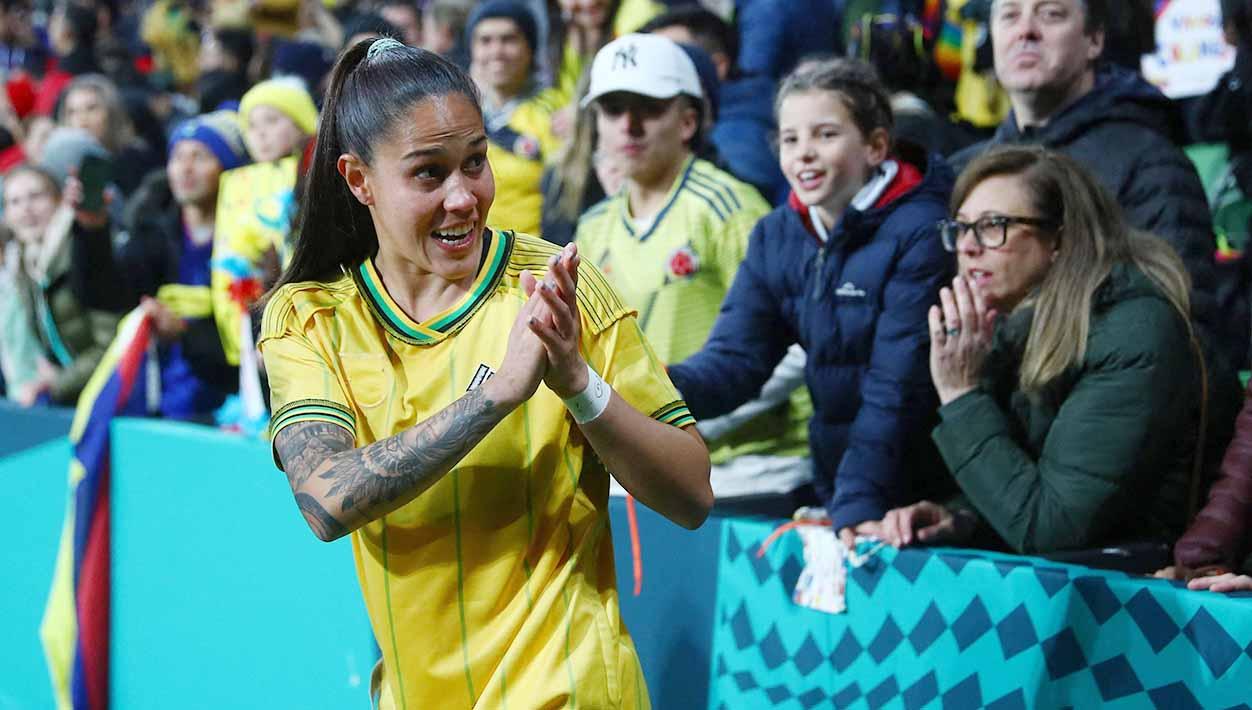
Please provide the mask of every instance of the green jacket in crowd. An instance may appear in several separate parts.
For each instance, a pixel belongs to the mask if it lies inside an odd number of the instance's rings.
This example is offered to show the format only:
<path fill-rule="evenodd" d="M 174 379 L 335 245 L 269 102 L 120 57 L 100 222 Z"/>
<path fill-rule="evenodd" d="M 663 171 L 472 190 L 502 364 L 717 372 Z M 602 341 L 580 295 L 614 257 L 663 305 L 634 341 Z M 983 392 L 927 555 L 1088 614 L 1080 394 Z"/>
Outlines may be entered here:
<path fill-rule="evenodd" d="M 44 284 L 25 277 L 23 285 L 32 323 L 49 360 L 61 369 L 48 394 L 55 405 L 73 406 L 113 339 L 129 297 L 122 284 L 105 282 L 106 275 L 115 274 L 115 269 L 105 267 L 113 258 L 108 230 L 90 231 L 74 226 L 61 252 L 54 259 Z"/>
<path fill-rule="evenodd" d="M 982 386 L 940 408 L 941 422 L 932 434 L 941 454 L 973 509 L 1001 540 L 977 540 L 1028 554 L 1098 547 L 1128 541 L 1173 541 L 1185 530 L 1202 393 L 1200 372 L 1187 326 L 1160 290 L 1136 266 L 1118 265 L 1095 293 L 1085 358 L 1034 396 L 1019 389 L 1020 364 L 1034 309 L 1028 306 L 1011 313 L 999 326 L 985 366 Z M 1209 366 L 1205 464 L 1200 485 L 1206 490 L 1231 431 L 1233 417 L 1239 406 L 1240 387 L 1231 373 Z"/>

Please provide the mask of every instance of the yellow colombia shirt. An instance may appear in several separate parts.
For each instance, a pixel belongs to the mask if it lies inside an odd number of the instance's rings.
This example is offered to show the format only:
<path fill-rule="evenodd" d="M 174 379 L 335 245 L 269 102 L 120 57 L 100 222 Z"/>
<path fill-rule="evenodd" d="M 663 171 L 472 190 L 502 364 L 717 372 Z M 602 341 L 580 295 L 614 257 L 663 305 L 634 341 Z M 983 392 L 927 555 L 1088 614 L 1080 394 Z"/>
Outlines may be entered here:
<path fill-rule="evenodd" d="M 636 652 L 620 618 L 607 510 L 608 475 L 582 439 L 561 401 L 542 384 L 532 399 L 508 416 L 444 478 L 404 507 L 352 533 L 359 580 L 384 663 L 383 708 L 637 708 L 650 707 Z M 381 440 L 432 416 L 479 384 L 501 365 L 512 325 L 525 300 L 518 276 L 527 267 L 540 278 L 555 247 L 530 236 L 494 231 L 473 289 L 460 304 L 420 324 L 410 319 L 392 302 L 370 260 L 332 283 L 301 283 L 284 286 L 266 306 L 260 343 L 271 384 L 274 432 L 302 420 L 333 422 L 353 432 L 358 447 Z M 590 364 L 635 408 L 676 427 L 695 422 L 626 308 L 596 269 L 584 263 L 577 290 L 583 325 L 582 349 Z"/>
<path fill-rule="evenodd" d="M 590 209 L 579 218 L 575 239 L 582 255 L 600 268 L 629 306 L 639 309 L 641 328 L 665 364 L 677 364 L 699 351 L 706 341 L 746 251 L 752 228 L 771 208 L 754 188 L 707 162 L 689 156 L 657 216 L 647 225 L 637 225 L 631 216 L 625 188 Z M 796 391 L 787 406 L 768 411 L 711 447 L 712 462 L 719 465 L 744 454 L 808 456 L 807 426 L 812 410 L 806 387 Z"/>
<path fill-rule="evenodd" d="M 496 195 L 488 218 L 490 226 L 506 226 L 526 233 L 539 234 L 543 202 L 541 184 L 545 164 L 555 159 L 561 145 L 552 133 L 550 127 L 552 114 L 561 108 L 557 94 L 552 89 L 538 93 L 520 102 L 503 125 L 488 131 L 488 159 L 495 179 Z"/>

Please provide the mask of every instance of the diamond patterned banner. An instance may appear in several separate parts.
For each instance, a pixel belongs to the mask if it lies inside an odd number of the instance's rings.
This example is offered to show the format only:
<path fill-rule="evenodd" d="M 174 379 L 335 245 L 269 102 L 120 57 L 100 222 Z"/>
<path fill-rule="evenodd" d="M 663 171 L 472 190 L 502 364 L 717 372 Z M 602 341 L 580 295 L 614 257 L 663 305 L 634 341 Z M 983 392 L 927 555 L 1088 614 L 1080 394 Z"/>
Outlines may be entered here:
<path fill-rule="evenodd" d="M 1073 707 L 1190 709 L 1245 707 L 1252 694 L 1252 594 L 1226 595 L 1187 591 L 1181 584 L 1009 555 L 943 548 L 894 550 L 887 547 L 849 576 L 846 614 L 830 615 L 794 605 L 790 596 L 803 560 L 799 536 L 784 535 L 758 559 L 759 545 L 775 528 L 771 521 L 727 520 L 723 526 L 709 703 L 710 710 L 753 708 L 1032 708 Z"/>

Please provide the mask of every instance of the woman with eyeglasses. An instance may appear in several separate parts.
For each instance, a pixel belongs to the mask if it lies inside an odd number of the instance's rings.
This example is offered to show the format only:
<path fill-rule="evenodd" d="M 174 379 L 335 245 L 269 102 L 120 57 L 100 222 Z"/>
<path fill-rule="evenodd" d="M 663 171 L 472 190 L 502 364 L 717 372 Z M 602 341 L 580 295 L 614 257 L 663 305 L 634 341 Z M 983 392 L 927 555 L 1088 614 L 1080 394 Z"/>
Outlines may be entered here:
<path fill-rule="evenodd" d="M 1238 393 L 1235 384 L 1205 384 L 1218 376 L 1205 364 L 1189 318 L 1188 278 L 1180 259 L 1165 242 L 1128 228 L 1115 202 L 1083 168 L 1065 156 L 1038 148 L 1013 147 L 992 152 L 973 162 L 959 178 L 951 201 L 956 215 L 939 226 L 945 247 L 957 254 L 958 275 L 929 312 L 930 370 L 942 407 L 933 438 L 963 495 L 946 505 L 923 502 L 890 511 L 879 524 L 881 536 L 893 545 L 969 541 L 1031 554 L 1075 550 L 1126 542 L 1169 542 L 1181 533 L 1213 457 L 1197 456 L 1197 441 L 1229 434 L 1229 417 L 1218 417 L 1216 403 Z"/>

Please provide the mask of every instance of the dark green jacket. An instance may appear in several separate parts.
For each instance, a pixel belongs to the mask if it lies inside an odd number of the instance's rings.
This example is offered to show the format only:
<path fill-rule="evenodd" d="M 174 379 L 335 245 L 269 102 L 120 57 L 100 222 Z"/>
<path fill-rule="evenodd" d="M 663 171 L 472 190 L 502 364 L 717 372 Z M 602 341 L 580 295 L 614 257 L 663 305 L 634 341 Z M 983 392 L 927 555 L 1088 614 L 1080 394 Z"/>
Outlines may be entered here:
<path fill-rule="evenodd" d="M 24 283 L 35 329 L 50 361 L 62 369 L 48 392 L 54 404 L 73 406 L 115 336 L 121 315 L 131 304 L 127 289 L 103 276 L 117 273 L 112 266 L 112 248 L 108 231 L 86 231 L 75 226 L 68 237 L 66 246 L 51 268 L 48 283 L 41 286 L 28 279 Z"/>
<path fill-rule="evenodd" d="M 1080 366 L 1072 368 L 1033 398 L 1018 388 L 1019 367 L 1034 309 L 1026 307 L 1008 316 L 998 329 L 980 388 L 943 406 L 933 437 L 968 502 L 1009 548 L 1027 554 L 1089 548 L 1125 541 L 1174 540 L 1185 528 L 1201 393 L 1199 369 L 1185 322 L 1153 283 L 1134 266 L 1117 266 L 1095 295 L 1086 354 Z M 1228 436 L 1239 389 L 1228 373 L 1211 372 L 1209 441 Z"/>

